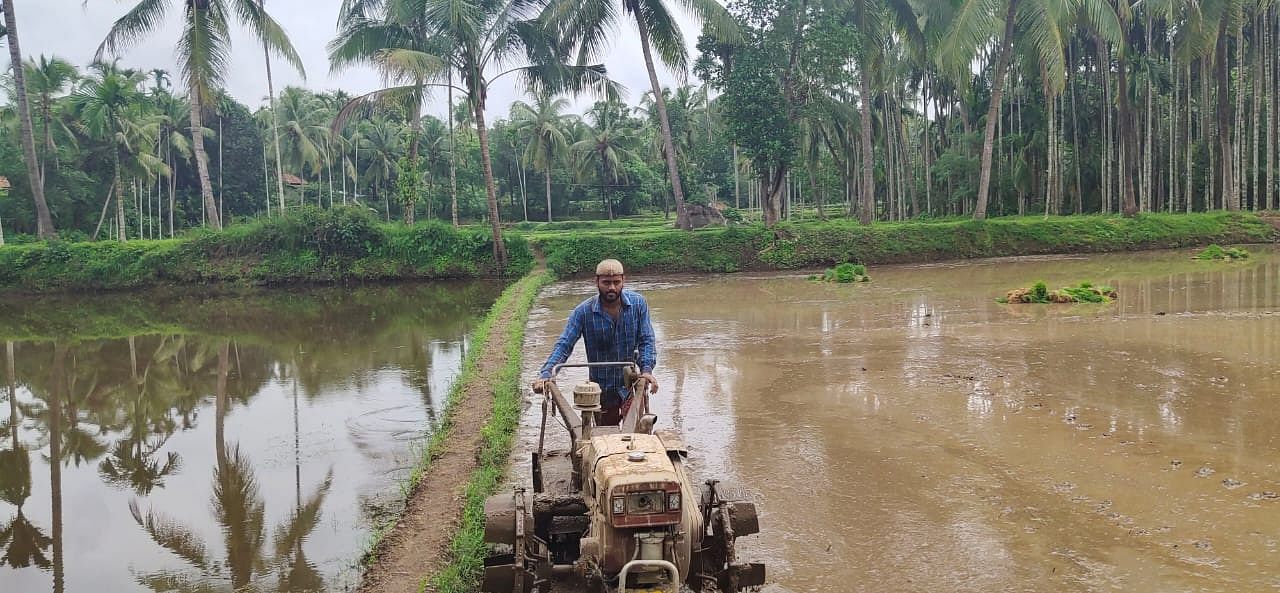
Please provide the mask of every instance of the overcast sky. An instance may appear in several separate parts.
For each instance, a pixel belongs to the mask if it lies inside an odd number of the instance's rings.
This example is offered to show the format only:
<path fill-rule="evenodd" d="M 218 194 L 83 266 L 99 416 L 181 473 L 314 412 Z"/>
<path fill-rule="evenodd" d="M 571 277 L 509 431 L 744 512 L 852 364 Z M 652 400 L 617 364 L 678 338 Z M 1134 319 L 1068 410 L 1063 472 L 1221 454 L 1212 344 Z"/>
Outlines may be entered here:
<path fill-rule="evenodd" d="M 113 22 L 136 4 L 138 0 L 14 0 L 22 50 L 25 56 L 55 55 L 83 67 L 89 63 Z M 330 73 L 325 46 L 335 36 L 337 15 L 341 0 L 267 0 L 266 9 L 287 31 L 306 68 L 306 80 L 278 59 L 273 59 L 273 73 L 277 92 L 287 85 L 303 86 L 316 91 L 341 89 L 356 96 L 381 88 L 381 81 L 375 72 L 362 68 Z M 234 29 L 230 67 L 224 79 L 229 94 L 254 109 L 266 102 L 267 90 L 262 48 L 241 26 Z M 173 49 L 180 31 L 179 22 L 183 0 L 169 0 L 172 7 L 162 28 L 134 46 L 121 56 L 123 66 L 147 70 L 160 67 L 170 71 L 177 87 L 181 88 Z M 609 75 L 627 88 L 627 101 L 634 105 L 649 87 L 635 26 L 622 26 L 605 62 Z M 490 88 L 488 117 L 505 117 L 513 100 L 526 99 L 506 78 Z M 690 18 L 681 14 L 680 22 L 693 60 L 698 29 Z M 439 116 L 445 113 L 443 93 L 438 99 L 429 100 L 424 110 Z M 677 77 L 659 64 L 659 79 L 664 86 L 677 85 Z M 589 106 L 594 99 L 584 96 L 575 101 L 575 112 Z M 2 62 L 8 63 L 6 50 Z"/>

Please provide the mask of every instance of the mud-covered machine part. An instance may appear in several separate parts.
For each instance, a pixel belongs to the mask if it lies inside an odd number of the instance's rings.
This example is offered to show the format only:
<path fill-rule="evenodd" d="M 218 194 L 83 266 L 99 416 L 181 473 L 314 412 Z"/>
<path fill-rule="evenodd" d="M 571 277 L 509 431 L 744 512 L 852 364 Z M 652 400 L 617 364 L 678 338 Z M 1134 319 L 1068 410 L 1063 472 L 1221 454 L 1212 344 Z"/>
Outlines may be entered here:
<path fill-rule="evenodd" d="M 558 591 L 637 593 L 676 593 L 684 588 L 699 592 L 731 593 L 758 588 L 765 583 L 765 567 L 758 563 L 739 563 L 735 540 L 760 532 L 756 507 L 744 496 L 712 479 L 696 485 L 684 467 L 687 449 L 677 434 L 653 432 L 656 416 L 649 414 L 646 383 L 633 363 L 593 363 L 584 365 L 559 365 L 553 369 L 553 378 L 569 367 L 622 366 L 634 400 L 620 427 L 596 427 L 600 406 L 600 387 L 589 381 L 574 386 L 572 403 L 562 395 L 553 379 L 542 392 L 542 425 L 536 452 L 532 452 L 532 492 L 520 487 L 491 497 L 485 504 L 485 541 L 488 547 L 481 590 L 488 593 L 548 592 L 554 582 Z M 569 451 L 548 451 L 543 447 L 549 417 L 568 430 L 572 445 Z"/>

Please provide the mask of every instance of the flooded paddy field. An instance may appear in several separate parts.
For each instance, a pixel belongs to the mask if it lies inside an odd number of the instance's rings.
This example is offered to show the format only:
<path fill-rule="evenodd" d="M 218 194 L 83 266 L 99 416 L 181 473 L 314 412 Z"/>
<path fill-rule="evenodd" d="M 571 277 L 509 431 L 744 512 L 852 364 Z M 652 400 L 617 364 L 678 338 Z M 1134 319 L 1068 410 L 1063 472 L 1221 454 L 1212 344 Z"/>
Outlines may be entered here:
<path fill-rule="evenodd" d="M 633 277 L 628 280 L 651 304 L 658 341 L 660 393 L 652 400 L 660 425 L 680 428 L 700 476 L 723 478 L 751 492 L 761 510 L 762 533 L 740 542 L 742 556 L 767 563 L 775 588 L 796 591 L 1160 591 L 1280 591 L 1280 254 L 1274 247 L 1251 247 L 1253 258 L 1235 263 L 1191 261 L 1191 251 L 1010 259 L 872 268 L 868 284 L 836 285 L 810 282 L 804 275 L 756 275 Z M 525 375 L 533 377 L 573 306 L 594 292 L 588 279 L 552 286 L 531 318 Z M 1039 280 L 1054 288 L 1087 281 L 1117 288 L 1117 303 L 1083 305 L 1000 305 L 995 297 Z M 537 406 L 530 406 L 521 438 L 535 444 Z M 517 479 L 527 479 L 526 462 L 512 469 Z"/>
<path fill-rule="evenodd" d="M 400 485 L 420 454 L 422 442 L 438 423 L 448 391 L 468 347 L 467 336 L 502 288 L 490 281 L 371 288 L 296 289 L 212 297 L 191 293 L 137 293 L 86 298 L 56 297 L 0 305 L 0 327 L 12 338 L 0 344 L 3 385 L 0 401 L 0 586 L 4 593 L 174 591 L 344 591 L 359 578 L 358 563 L 375 527 L 398 509 Z"/>

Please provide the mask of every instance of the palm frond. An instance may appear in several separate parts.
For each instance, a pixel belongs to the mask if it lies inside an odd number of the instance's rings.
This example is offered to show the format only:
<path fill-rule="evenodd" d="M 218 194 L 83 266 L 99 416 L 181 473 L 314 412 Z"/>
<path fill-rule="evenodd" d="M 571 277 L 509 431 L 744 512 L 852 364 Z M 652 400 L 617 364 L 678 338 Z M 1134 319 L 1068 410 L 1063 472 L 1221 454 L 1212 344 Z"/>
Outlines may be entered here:
<path fill-rule="evenodd" d="M 254 0 L 231 0 L 238 16 L 239 20 L 247 26 L 269 50 L 274 52 L 281 57 L 297 71 L 305 81 L 306 75 L 302 61 L 282 27 Z"/>
<path fill-rule="evenodd" d="M 683 35 L 677 22 L 662 0 L 639 0 L 637 4 L 638 12 L 636 25 L 646 27 L 651 44 L 667 67 L 683 78 L 687 70 L 687 52 Z"/>
<path fill-rule="evenodd" d="M 968 68 L 973 55 L 993 37 L 1000 34 L 1003 14 L 999 10 L 1002 3 L 998 0 L 961 0 L 938 51 L 939 67 L 954 72 L 963 72 Z"/>
<path fill-rule="evenodd" d="M 156 543 L 201 569 L 208 565 L 207 547 L 192 530 L 173 519 L 150 508 L 145 514 L 141 512 L 137 498 L 129 501 L 129 509 L 137 524 L 141 526 Z"/>
<path fill-rule="evenodd" d="M 210 3 L 208 10 L 188 9 L 184 21 L 184 30 L 177 43 L 176 50 L 183 75 L 187 82 L 189 91 L 197 96 L 202 104 L 211 105 L 214 99 L 212 89 L 221 85 L 229 60 L 229 37 L 224 13 L 217 9 L 218 3 Z"/>
<path fill-rule="evenodd" d="M 340 108 L 329 128 L 336 133 L 340 133 L 346 127 L 353 116 L 360 113 L 368 114 L 375 110 L 389 106 L 402 105 L 418 93 L 416 85 L 405 85 L 379 90 L 353 98 Z"/>
<path fill-rule="evenodd" d="M 96 50 L 94 60 L 101 61 L 106 53 L 119 54 L 143 37 L 157 29 L 163 23 L 165 14 L 169 6 L 169 0 L 141 0 L 133 9 L 115 21 L 104 40 Z"/>

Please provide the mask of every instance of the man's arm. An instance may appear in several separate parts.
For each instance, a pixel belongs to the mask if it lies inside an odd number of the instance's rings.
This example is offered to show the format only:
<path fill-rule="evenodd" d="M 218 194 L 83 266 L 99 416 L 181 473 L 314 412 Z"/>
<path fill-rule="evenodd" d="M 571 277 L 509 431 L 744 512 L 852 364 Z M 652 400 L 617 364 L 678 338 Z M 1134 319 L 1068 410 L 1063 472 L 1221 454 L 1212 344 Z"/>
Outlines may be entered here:
<path fill-rule="evenodd" d="M 551 378 L 551 371 L 555 365 L 564 363 L 572 353 L 577 342 L 582 337 L 583 326 L 579 309 L 575 308 L 569 317 L 564 330 L 558 339 L 550 355 L 540 371 L 540 378 L 545 379 Z"/>
<path fill-rule="evenodd" d="M 656 340 L 650 317 L 649 308 L 646 300 L 641 308 L 639 314 L 639 326 L 638 347 L 640 358 L 639 362 L 641 374 L 650 374 L 656 365 Z"/>

